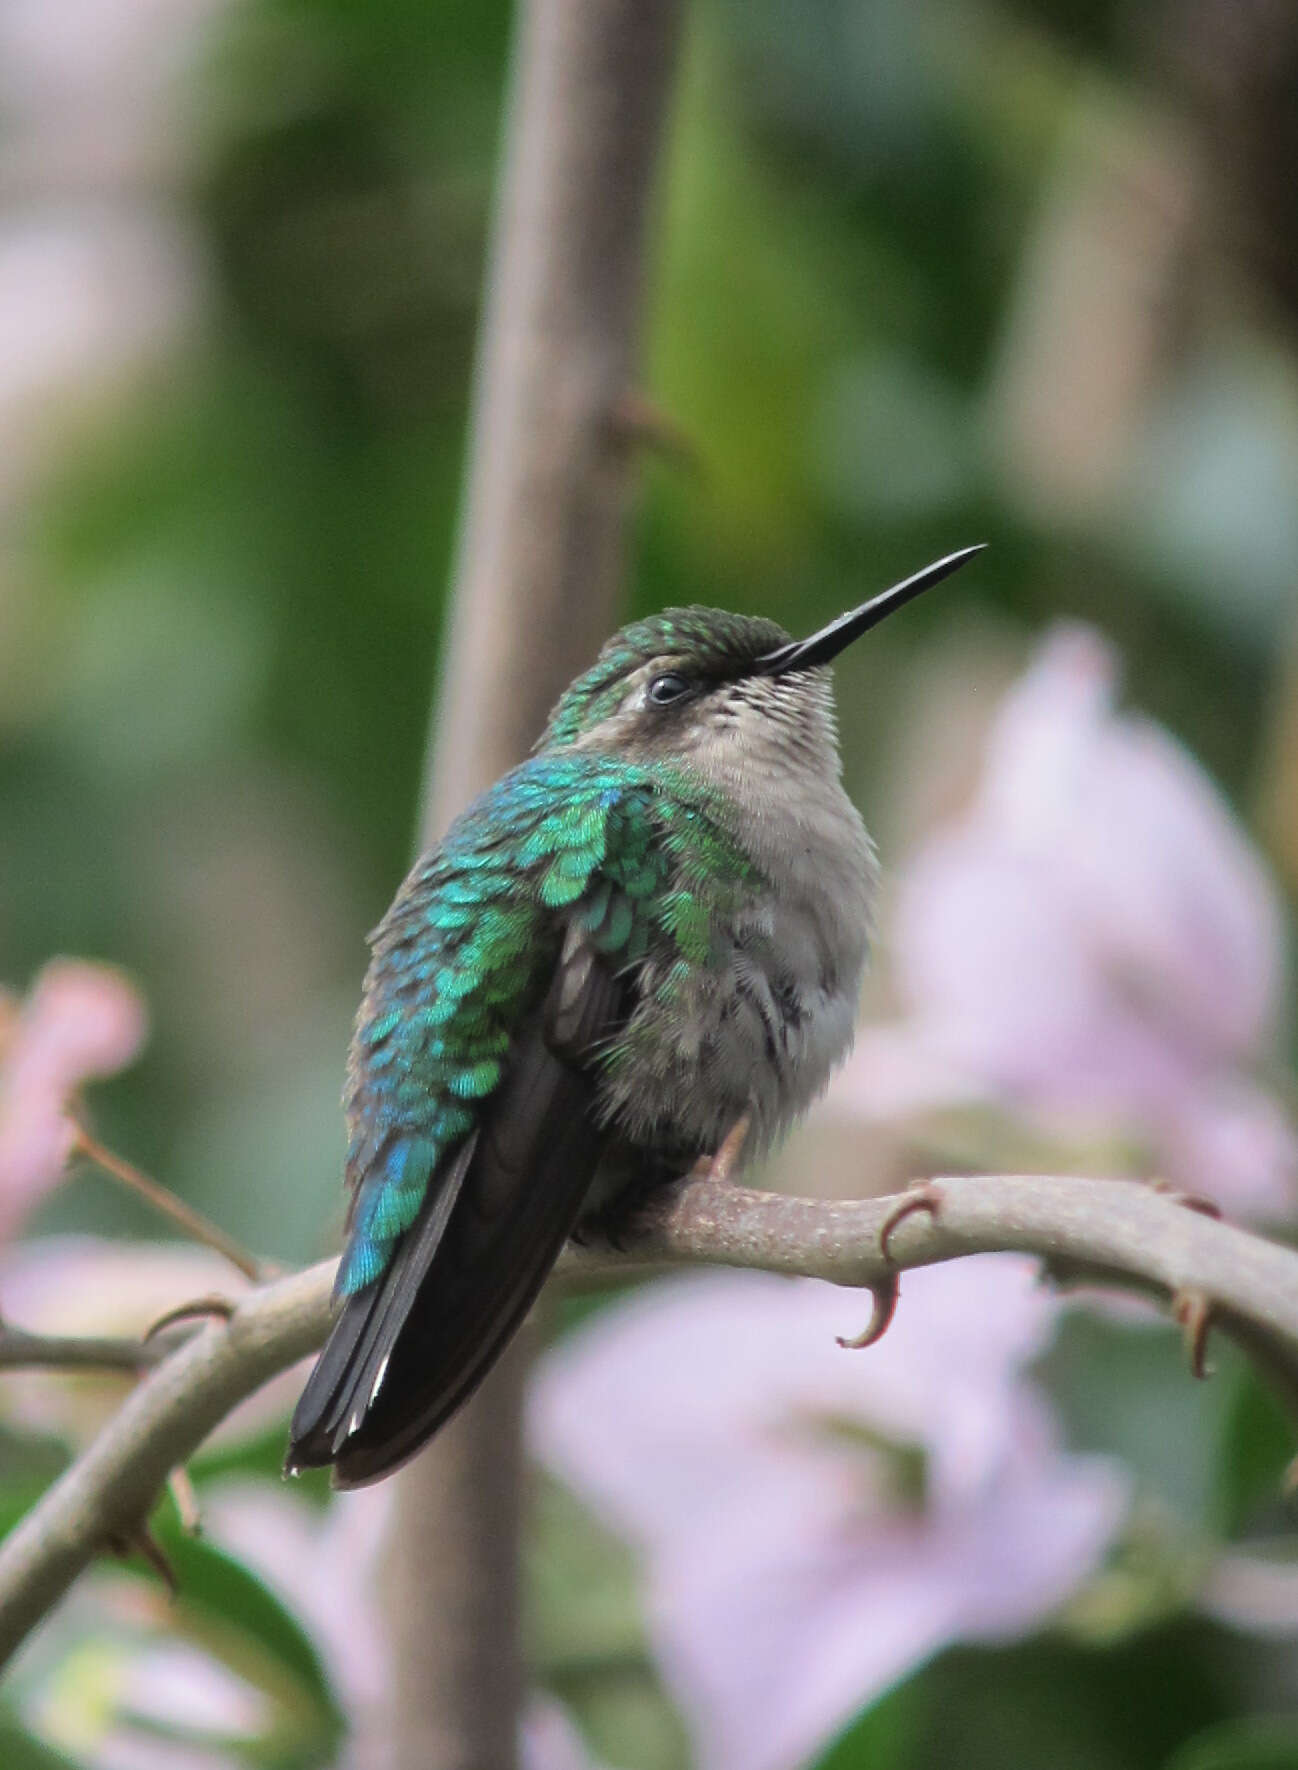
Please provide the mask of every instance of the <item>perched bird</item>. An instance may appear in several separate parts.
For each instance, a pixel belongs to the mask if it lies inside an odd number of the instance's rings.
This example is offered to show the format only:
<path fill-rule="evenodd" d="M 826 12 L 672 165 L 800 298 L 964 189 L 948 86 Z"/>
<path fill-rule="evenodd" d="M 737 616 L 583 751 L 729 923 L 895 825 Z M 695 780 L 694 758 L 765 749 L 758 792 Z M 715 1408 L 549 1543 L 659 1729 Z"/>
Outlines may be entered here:
<path fill-rule="evenodd" d="M 559 699 L 534 755 L 487 790 L 415 866 L 377 930 L 347 1068 L 351 1214 L 335 1292 L 340 1312 L 293 1415 L 287 1468 L 333 1464 L 338 1485 L 354 1487 L 384 1476 L 417 1451 L 472 1393 L 521 1323 L 570 1232 L 588 1215 L 628 1210 L 657 1182 L 682 1175 L 746 1133 L 748 1150 L 761 1149 L 811 1103 L 849 1047 L 868 941 L 876 862 L 864 825 L 841 784 L 829 663 L 849 643 L 981 549 L 951 554 L 801 642 L 770 621 L 697 607 L 668 611 L 624 627 Z"/>

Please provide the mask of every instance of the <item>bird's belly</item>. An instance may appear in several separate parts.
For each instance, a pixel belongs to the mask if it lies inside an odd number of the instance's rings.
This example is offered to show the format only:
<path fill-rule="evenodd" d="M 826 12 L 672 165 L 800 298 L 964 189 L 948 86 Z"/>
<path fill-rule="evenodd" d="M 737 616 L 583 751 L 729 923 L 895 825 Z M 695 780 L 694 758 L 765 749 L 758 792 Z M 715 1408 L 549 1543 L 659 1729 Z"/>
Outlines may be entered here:
<path fill-rule="evenodd" d="M 662 1150 L 713 1151 L 741 1114 L 751 1116 L 750 1145 L 757 1150 L 767 1145 L 815 1099 L 850 1046 L 866 944 L 864 932 L 838 952 L 828 955 L 805 918 L 764 912 L 736 921 L 721 940 L 721 959 L 678 979 L 668 1001 L 645 1000 L 637 1012 L 635 1034 L 624 1062 L 611 1069 L 604 1096 L 605 1113 L 633 1142 Z"/>

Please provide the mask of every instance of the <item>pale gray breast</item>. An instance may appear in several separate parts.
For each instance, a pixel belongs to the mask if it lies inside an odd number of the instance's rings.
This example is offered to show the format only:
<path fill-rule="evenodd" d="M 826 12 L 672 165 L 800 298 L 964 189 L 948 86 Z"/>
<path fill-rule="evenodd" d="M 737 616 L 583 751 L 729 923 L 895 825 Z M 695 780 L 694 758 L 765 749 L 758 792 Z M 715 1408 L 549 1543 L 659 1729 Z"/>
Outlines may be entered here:
<path fill-rule="evenodd" d="M 747 1070 L 758 1132 L 764 1142 L 781 1130 L 816 1098 L 851 1045 L 862 976 L 868 952 L 877 864 L 860 816 L 837 781 L 819 777 L 785 802 L 783 812 L 756 819 L 751 827 L 750 849 L 771 886 L 752 916 L 740 919 L 734 929 L 733 987 L 741 1003 L 730 1019 L 729 1061 Z"/>
<path fill-rule="evenodd" d="M 863 823 L 837 782 L 818 773 L 798 793 L 751 805 L 737 830 L 764 883 L 720 930 L 717 960 L 690 976 L 650 1038 L 642 1042 L 635 1073 L 608 1103 L 617 1122 L 638 1141 L 675 1142 L 701 1150 L 713 1150 L 742 1113 L 753 1114 L 752 1147 L 767 1144 L 817 1097 L 851 1043 L 861 979 L 868 949 L 876 863 Z"/>

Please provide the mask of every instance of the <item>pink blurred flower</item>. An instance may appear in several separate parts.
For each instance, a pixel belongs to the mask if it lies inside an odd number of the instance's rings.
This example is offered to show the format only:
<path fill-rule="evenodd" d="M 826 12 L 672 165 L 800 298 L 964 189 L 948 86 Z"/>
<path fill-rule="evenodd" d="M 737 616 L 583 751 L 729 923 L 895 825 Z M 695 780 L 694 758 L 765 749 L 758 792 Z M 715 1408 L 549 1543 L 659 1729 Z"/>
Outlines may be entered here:
<path fill-rule="evenodd" d="M 71 1098 L 86 1081 L 115 1073 L 135 1059 L 147 1034 L 147 1015 L 141 996 L 124 974 L 106 965 L 57 958 L 43 968 L 23 1002 L 7 994 L 0 996 L 0 1241 L 12 1235 L 38 1200 L 58 1181 L 73 1146 L 75 1131 L 68 1110 Z"/>
<path fill-rule="evenodd" d="M 904 1018 L 866 1031 L 829 1094 L 830 1109 L 880 1120 L 945 1106 L 985 1104 L 1018 1110 L 1052 1133 L 1129 1137 L 1149 1150 L 1166 1176 L 1242 1211 L 1280 1212 L 1292 1207 L 1298 1150 L 1292 1125 L 1251 1073 L 1272 1055 L 1285 963 L 1282 913 L 1265 868 L 1208 777 L 1168 733 L 1147 719 L 1114 710 L 1119 667 L 1110 648 L 1089 628 L 1055 629 L 1002 705 L 990 736 L 979 794 L 964 817 L 931 840 L 901 876 L 891 950 Z"/>
<path fill-rule="evenodd" d="M 1062 1451 L 1047 1406 L 1023 1371 L 1048 1338 L 1055 1311 L 1028 1261 L 1005 1255 L 907 1275 L 899 1316 L 880 1345 L 860 1354 L 838 1349 L 833 1336 L 856 1328 L 861 1301 L 827 1285 L 743 1272 L 665 1281 L 610 1309 L 547 1356 L 534 1383 L 529 1424 L 539 1457 L 643 1552 L 654 1648 L 710 1770 L 781 1770 L 802 1763 L 869 1701 L 948 1642 L 1018 1636 L 1046 1618 L 1094 1568 L 1125 1511 L 1126 1483 L 1113 1465 Z"/>

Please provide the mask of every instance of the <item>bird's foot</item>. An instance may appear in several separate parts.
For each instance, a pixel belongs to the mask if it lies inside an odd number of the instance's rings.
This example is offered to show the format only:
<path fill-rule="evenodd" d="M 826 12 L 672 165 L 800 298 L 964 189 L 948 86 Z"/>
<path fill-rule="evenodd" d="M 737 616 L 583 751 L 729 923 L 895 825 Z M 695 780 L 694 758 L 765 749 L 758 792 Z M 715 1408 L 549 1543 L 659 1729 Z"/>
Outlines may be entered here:
<path fill-rule="evenodd" d="M 880 1251 L 885 1260 L 892 1261 L 891 1239 L 903 1222 L 913 1215 L 923 1212 L 935 1220 L 939 1217 L 942 1203 L 942 1192 L 935 1182 L 925 1181 L 910 1187 L 886 1217 L 879 1230 Z"/>
<path fill-rule="evenodd" d="M 715 1152 L 699 1156 L 688 1174 L 691 1179 L 725 1182 L 730 1180 L 740 1161 L 751 1127 L 751 1114 L 746 1112 L 737 1119 L 725 1136 Z"/>
<path fill-rule="evenodd" d="M 653 1197 L 666 1186 L 678 1182 L 681 1176 L 679 1167 L 648 1158 L 628 1169 L 621 1183 L 596 1207 L 585 1212 L 569 1237 L 578 1246 L 601 1244 L 618 1253 L 626 1253 L 642 1226 L 646 1208 Z"/>
<path fill-rule="evenodd" d="M 639 1232 L 648 1203 L 666 1186 L 702 1179 L 724 1182 L 730 1179 L 741 1158 L 751 1124 L 751 1116 L 745 1112 L 731 1127 L 714 1153 L 699 1156 L 683 1175 L 680 1167 L 668 1159 L 646 1158 L 607 1200 L 581 1218 L 569 1238 L 580 1247 L 601 1242 L 617 1253 L 627 1252 Z"/>
<path fill-rule="evenodd" d="M 155 1320 L 145 1331 L 143 1339 L 147 1342 L 168 1328 L 181 1322 L 192 1320 L 212 1319 L 229 1320 L 235 1312 L 236 1302 L 220 1294 L 209 1294 L 183 1303 L 166 1312 Z"/>

